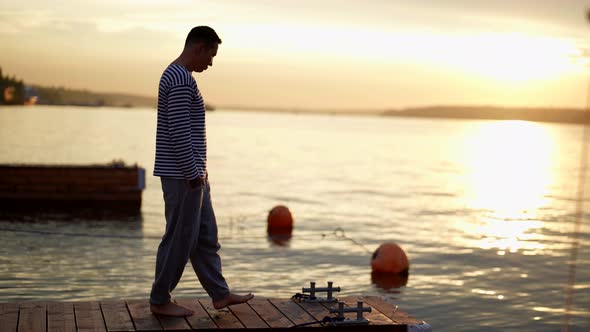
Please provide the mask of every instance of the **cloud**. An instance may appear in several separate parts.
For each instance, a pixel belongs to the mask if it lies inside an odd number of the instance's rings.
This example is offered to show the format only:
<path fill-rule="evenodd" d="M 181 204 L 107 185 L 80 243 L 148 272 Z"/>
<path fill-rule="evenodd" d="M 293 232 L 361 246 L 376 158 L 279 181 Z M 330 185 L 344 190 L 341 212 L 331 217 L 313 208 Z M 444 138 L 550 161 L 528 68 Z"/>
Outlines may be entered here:
<path fill-rule="evenodd" d="M 210 25 L 220 33 L 223 44 L 216 63 L 221 65 L 202 77 L 210 88 L 209 94 L 219 100 L 226 98 L 228 81 L 244 83 L 235 86 L 235 98 L 250 98 L 243 92 L 270 91 L 280 80 L 291 79 L 294 95 L 284 98 L 294 102 L 304 95 L 315 96 L 320 88 L 309 82 L 321 82 L 337 92 L 317 99 L 330 104 L 338 95 L 354 95 L 344 84 L 338 89 L 333 81 L 346 82 L 348 76 L 380 93 L 371 100 L 381 99 L 383 104 L 391 100 L 391 86 L 410 87 L 421 92 L 429 77 L 443 75 L 455 83 L 460 77 L 465 79 L 465 92 L 473 86 L 474 77 L 534 77 L 546 69 L 545 62 L 552 61 L 554 70 L 563 70 L 565 64 L 586 62 L 587 56 L 579 50 L 590 48 L 585 32 L 572 22 L 580 7 L 557 10 L 554 22 L 547 3 L 537 4 L 526 0 L 513 6 L 504 0 L 486 4 L 469 0 L 374 0 L 364 5 L 354 0 L 287 0 L 278 2 L 274 0 L 204 0 L 196 1 L 114 0 L 64 1 L 28 0 L 27 4 L 5 3 L 0 5 L 0 39 L 2 43 L 3 65 L 31 80 L 58 81 L 63 85 L 126 91 L 133 90 L 151 93 L 163 67 L 179 54 L 187 32 L 195 25 Z M 563 7 L 563 0 L 546 0 Z M 111 75 L 120 75 L 116 82 L 108 81 Z M 406 67 L 410 72 L 399 74 Z M 430 94 L 438 93 L 435 86 Z"/>
<path fill-rule="evenodd" d="M 15 34 L 22 33 L 29 29 L 38 27 L 44 25 L 53 20 L 49 12 L 38 10 L 33 10 L 29 12 L 18 11 L 10 10 L 12 11 L 2 10 L 0 13 L 0 33 Z"/>

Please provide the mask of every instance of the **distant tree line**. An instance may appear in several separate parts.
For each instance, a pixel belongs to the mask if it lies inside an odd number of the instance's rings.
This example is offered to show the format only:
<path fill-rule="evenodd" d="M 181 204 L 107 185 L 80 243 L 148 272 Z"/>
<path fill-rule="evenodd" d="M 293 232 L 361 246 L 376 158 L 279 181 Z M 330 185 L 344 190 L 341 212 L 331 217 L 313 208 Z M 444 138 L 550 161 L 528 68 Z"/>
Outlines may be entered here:
<path fill-rule="evenodd" d="M 392 110 L 384 112 L 384 115 L 389 116 L 429 118 L 476 119 L 505 120 L 521 120 L 543 122 L 572 123 L 581 124 L 590 124 L 590 111 L 585 109 L 537 107 L 510 107 L 488 106 L 476 106 L 437 106 L 409 108 L 398 110 Z"/>
<path fill-rule="evenodd" d="M 78 90 L 68 89 L 64 87 L 53 87 L 33 86 L 33 87 L 37 94 L 39 99 L 38 104 L 55 105 L 93 106 L 103 106 L 108 105 L 104 98 L 87 90 Z"/>
<path fill-rule="evenodd" d="M 70 89 L 62 86 L 56 87 L 51 87 L 36 85 L 28 85 L 14 76 L 4 75 L 0 66 L 0 105 L 32 105 L 36 104 L 51 105 L 97 106 L 132 107 L 146 107 L 155 108 L 157 101 L 155 97 L 139 96 L 115 93 L 98 93 L 82 89 Z"/>
<path fill-rule="evenodd" d="M 0 105 L 8 105 L 23 104 L 25 100 L 25 86 L 23 80 L 17 79 L 14 75 L 11 77 L 3 74 L 2 68 L 0 66 Z"/>

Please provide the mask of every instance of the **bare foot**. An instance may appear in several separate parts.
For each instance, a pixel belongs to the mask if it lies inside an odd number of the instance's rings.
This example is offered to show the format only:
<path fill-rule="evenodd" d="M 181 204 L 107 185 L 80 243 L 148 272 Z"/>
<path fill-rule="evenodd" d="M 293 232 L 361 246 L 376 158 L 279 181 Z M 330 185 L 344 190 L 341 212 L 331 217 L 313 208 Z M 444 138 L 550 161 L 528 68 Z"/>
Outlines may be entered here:
<path fill-rule="evenodd" d="M 175 302 L 169 302 L 165 304 L 157 305 L 159 304 L 151 304 L 150 309 L 152 313 L 156 314 L 169 316 L 180 317 L 190 316 L 194 314 L 194 312 L 184 307 L 179 305 Z"/>
<path fill-rule="evenodd" d="M 243 303 L 245 303 L 254 298 L 254 296 L 251 292 L 245 295 L 239 295 L 231 293 L 227 296 L 227 297 L 221 300 L 215 301 L 213 301 L 213 305 L 215 309 L 221 309 L 229 306 L 232 305 Z"/>

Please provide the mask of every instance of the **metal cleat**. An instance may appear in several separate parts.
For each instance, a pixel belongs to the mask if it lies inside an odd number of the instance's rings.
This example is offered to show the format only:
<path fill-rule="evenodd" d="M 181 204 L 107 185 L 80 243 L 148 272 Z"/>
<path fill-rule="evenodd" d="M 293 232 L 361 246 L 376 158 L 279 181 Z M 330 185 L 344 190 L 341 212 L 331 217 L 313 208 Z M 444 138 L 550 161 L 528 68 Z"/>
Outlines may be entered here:
<path fill-rule="evenodd" d="M 328 280 L 328 287 L 322 288 L 315 288 L 315 282 L 310 282 L 310 288 L 302 288 L 303 298 L 301 299 L 305 302 L 318 302 L 322 303 L 329 302 L 336 302 L 339 300 L 333 297 L 333 292 L 341 292 L 340 287 L 333 287 L 333 282 Z M 327 292 L 327 298 L 321 298 L 316 296 L 316 292 Z M 305 293 L 310 293 L 307 297 Z"/>
<path fill-rule="evenodd" d="M 373 308 L 369 307 L 363 307 L 363 302 L 358 300 L 356 308 L 344 308 L 345 303 L 339 300 L 337 308 L 333 307 L 329 309 L 331 313 L 338 313 L 337 318 L 333 322 L 334 325 L 365 325 L 369 324 L 369 320 L 363 317 L 363 312 L 371 312 Z M 346 319 L 344 314 L 348 312 L 356 312 L 357 316 L 356 320 L 350 319 Z"/>

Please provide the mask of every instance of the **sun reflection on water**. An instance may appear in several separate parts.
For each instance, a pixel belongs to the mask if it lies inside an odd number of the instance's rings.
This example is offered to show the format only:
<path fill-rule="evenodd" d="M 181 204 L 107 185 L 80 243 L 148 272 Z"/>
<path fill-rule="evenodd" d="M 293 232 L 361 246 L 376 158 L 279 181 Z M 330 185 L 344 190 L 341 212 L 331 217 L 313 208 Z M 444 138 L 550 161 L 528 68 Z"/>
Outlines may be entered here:
<path fill-rule="evenodd" d="M 465 191 L 466 207 L 475 210 L 481 210 L 484 215 L 475 223 L 471 221 L 460 227 L 476 241 L 468 244 L 485 249 L 497 248 L 500 255 L 521 250 L 526 254 L 533 254 L 545 248 L 542 241 L 543 235 L 538 231 L 545 226 L 540 214 L 542 209 L 550 203 L 550 190 L 555 178 L 553 163 L 556 152 L 555 141 L 550 131 L 542 124 L 523 121 L 494 121 L 480 124 L 467 139 L 464 155 L 467 172 Z"/>

